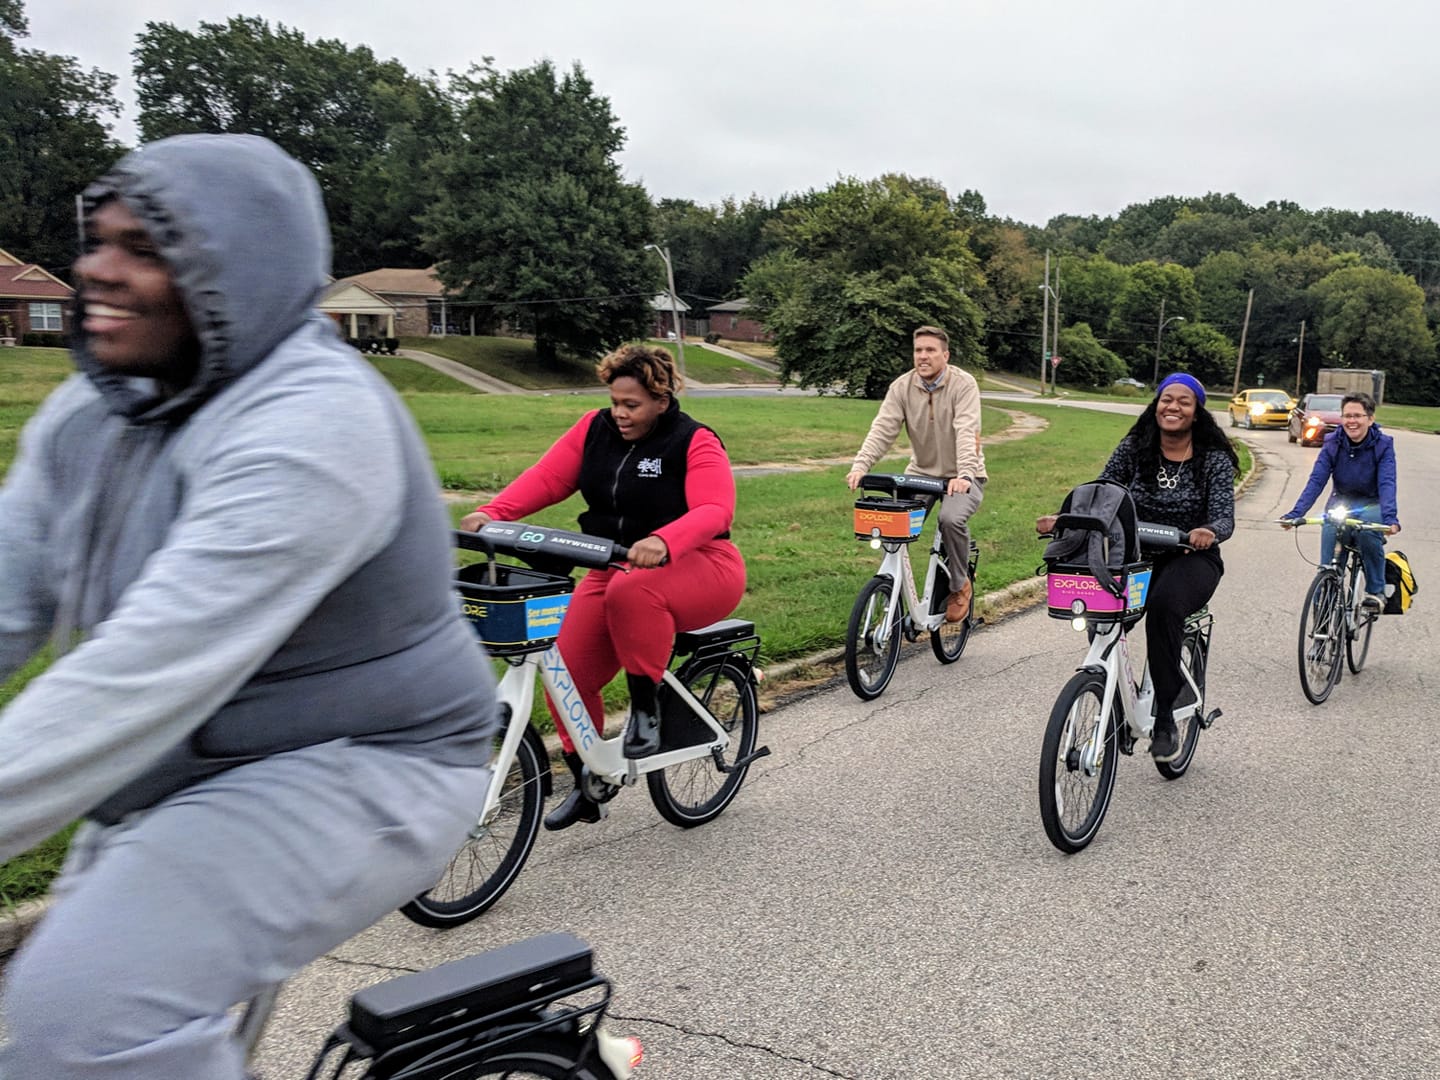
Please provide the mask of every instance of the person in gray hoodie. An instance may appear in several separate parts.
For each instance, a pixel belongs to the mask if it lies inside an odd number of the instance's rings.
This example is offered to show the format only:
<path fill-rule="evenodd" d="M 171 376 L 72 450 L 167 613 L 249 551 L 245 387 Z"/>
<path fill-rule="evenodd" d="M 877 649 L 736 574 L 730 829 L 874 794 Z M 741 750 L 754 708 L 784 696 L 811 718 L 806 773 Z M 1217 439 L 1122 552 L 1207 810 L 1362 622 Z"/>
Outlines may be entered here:
<path fill-rule="evenodd" d="M 401 401 L 315 309 L 330 266 L 328 228 L 317 183 L 306 168 L 266 140 L 249 136 L 176 136 L 134 151 L 84 193 L 85 248 L 77 262 L 76 374 L 54 392 L 27 426 L 0 497 L 0 679 L 8 678 L 50 638 L 56 658 L 0 715 L 0 860 L 83 817 L 50 911 L 7 970 L 0 1077 L 240 1079 L 244 1066 L 225 1011 L 352 936 L 436 881 L 482 806 L 496 721 L 493 676 L 452 592 L 452 538 L 430 461 Z"/>

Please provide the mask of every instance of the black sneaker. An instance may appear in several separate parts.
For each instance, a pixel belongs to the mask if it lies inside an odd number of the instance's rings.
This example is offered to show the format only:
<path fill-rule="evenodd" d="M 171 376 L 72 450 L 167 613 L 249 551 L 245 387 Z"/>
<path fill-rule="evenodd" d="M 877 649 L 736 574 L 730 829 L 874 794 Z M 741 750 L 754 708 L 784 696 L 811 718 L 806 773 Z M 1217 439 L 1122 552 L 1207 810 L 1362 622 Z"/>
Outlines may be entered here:
<path fill-rule="evenodd" d="M 1362 600 L 1362 610 L 1369 614 L 1378 614 L 1383 610 L 1384 604 L 1384 598 L 1378 594 L 1370 593 L 1366 593 Z"/>
<path fill-rule="evenodd" d="M 1151 735 L 1150 753 L 1156 762 L 1169 762 L 1178 757 L 1181 749 L 1177 726 L 1172 715 L 1162 719 L 1157 718 Z"/>

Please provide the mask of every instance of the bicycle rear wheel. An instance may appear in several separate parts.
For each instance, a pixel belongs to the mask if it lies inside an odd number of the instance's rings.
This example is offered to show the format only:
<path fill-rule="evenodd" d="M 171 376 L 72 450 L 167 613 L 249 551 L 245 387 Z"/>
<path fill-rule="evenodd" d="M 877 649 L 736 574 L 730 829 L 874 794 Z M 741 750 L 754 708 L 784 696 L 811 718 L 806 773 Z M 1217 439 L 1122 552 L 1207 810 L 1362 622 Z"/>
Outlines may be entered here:
<path fill-rule="evenodd" d="M 456 1052 L 457 1043 L 441 1048 L 431 1055 L 434 1059 L 403 1057 L 392 1066 L 381 1058 L 362 1075 L 361 1080 L 392 1080 L 396 1075 L 439 1080 L 561 1080 L 616 1080 L 612 1070 L 589 1054 L 586 1041 L 571 1035 L 558 1033 L 550 1035 L 539 1035 L 520 1041 L 478 1061 L 470 1060 L 466 1054 Z M 446 1059 L 458 1059 L 464 1063 L 451 1065 Z"/>
<path fill-rule="evenodd" d="M 729 766 L 753 753 L 758 735 L 758 701 L 748 671 L 725 655 L 687 663 L 676 673 L 681 682 L 701 702 L 730 737 L 724 763 Z M 671 824 L 688 829 L 711 821 L 732 802 L 748 771 L 748 764 L 722 773 L 713 755 L 684 761 L 646 775 L 649 794 L 659 814 Z M 662 719 L 677 709 L 685 709 L 685 718 L 698 727 L 701 720 L 692 718 L 694 712 L 662 683 L 661 694 Z"/>
<path fill-rule="evenodd" d="M 1199 632 L 1191 632 L 1184 637 L 1181 645 L 1180 666 L 1194 681 L 1198 696 L 1188 683 L 1184 684 L 1172 710 L 1176 714 L 1187 714 L 1183 719 L 1177 715 L 1176 720 L 1181 750 L 1177 757 L 1167 762 L 1155 761 L 1156 770 L 1166 779 L 1178 779 L 1187 771 L 1197 749 L 1204 709 L 1206 656 L 1204 644 Z"/>
<path fill-rule="evenodd" d="M 1377 616 L 1362 609 L 1357 623 L 1353 630 L 1348 627 L 1348 611 L 1344 616 L 1347 622 L 1346 639 L 1346 657 L 1349 670 L 1354 674 L 1358 674 L 1364 666 L 1368 653 L 1372 631 Z M 1361 571 L 1358 558 L 1352 558 L 1347 574 L 1349 586 L 1348 595 L 1353 597 L 1361 594 Z"/>
<path fill-rule="evenodd" d="M 1341 676 L 1343 625 L 1340 580 L 1334 570 L 1322 569 L 1314 578 L 1307 592 L 1299 631 L 1298 648 L 1299 672 L 1302 689 L 1309 702 L 1320 704 L 1326 700 Z"/>
<path fill-rule="evenodd" d="M 975 601 L 972 594 L 971 606 L 965 618 L 956 623 L 943 623 L 929 633 L 930 643 L 936 659 L 943 664 L 951 664 L 958 660 L 964 651 L 975 622 Z M 939 614 L 945 611 L 948 595 L 951 589 L 948 560 L 941 558 L 932 592 L 931 614 Z M 978 555 L 972 547 L 969 569 L 970 581 L 974 581 Z"/>
<path fill-rule="evenodd" d="M 873 700 L 883 692 L 895 671 L 899 657 L 901 605 L 895 604 L 893 617 L 887 618 L 895 585 L 889 576 L 877 575 L 863 586 L 854 604 L 848 625 L 845 646 L 845 664 L 847 679 L 854 693 L 863 701 Z"/>
<path fill-rule="evenodd" d="M 1039 776 L 1039 799 L 1042 822 L 1049 840 L 1062 852 L 1073 853 L 1082 850 L 1093 840 L 1106 814 L 1115 783 L 1120 718 L 1118 707 L 1113 703 L 1108 715 L 1102 715 L 1105 678 L 1093 671 L 1080 671 L 1067 682 L 1053 706 L 1043 742 Z"/>
<path fill-rule="evenodd" d="M 470 921 L 488 909 L 507 891 L 523 866 L 535 843 L 543 805 L 540 756 L 531 738 L 521 739 L 514 759 L 504 777 L 495 776 L 491 783 L 501 783 L 499 801 L 489 821 L 478 820 L 438 882 L 399 910 L 419 925 L 446 930 Z M 497 750 L 504 731 L 496 739 Z"/>

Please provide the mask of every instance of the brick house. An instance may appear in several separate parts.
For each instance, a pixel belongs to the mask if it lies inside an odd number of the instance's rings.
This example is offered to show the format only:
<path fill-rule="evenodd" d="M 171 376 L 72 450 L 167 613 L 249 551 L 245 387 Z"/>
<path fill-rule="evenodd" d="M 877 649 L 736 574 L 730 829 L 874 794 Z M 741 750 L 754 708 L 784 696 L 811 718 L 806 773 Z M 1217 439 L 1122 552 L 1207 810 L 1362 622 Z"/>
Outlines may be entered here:
<path fill-rule="evenodd" d="M 770 336 L 759 322 L 747 317 L 748 301 L 743 298 L 711 306 L 707 310 L 709 318 L 709 332 L 719 334 L 722 339 L 756 342 L 770 341 Z"/>
<path fill-rule="evenodd" d="M 457 321 L 458 316 L 455 308 L 447 309 L 445 289 L 432 268 L 382 268 L 338 280 L 335 286 L 357 285 L 394 308 L 394 337 L 440 336 L 447 328 L 449 333 L 461 333 L 465 330 Z"/>
<path fill-rule="evenodd" d="M 677 296 L 674 309 L 672 307 L 670 293 L 655 294 L 650 303 L 652 314 L 652 337 L 663 339 L 674 329 L 674 311 L 680 312 L 682 326 L 689 321 L 685 314 L 690 310 L 690 306 Z"/>
<path fill-rule="evenodd" d="M 54 344 L 61 345 L 72 326 L 74 289 L 36 264 L 26 263 L 0 248 L 0 337 L 13 337 L 18 341 L 28 334 L 54 334 Z"/>

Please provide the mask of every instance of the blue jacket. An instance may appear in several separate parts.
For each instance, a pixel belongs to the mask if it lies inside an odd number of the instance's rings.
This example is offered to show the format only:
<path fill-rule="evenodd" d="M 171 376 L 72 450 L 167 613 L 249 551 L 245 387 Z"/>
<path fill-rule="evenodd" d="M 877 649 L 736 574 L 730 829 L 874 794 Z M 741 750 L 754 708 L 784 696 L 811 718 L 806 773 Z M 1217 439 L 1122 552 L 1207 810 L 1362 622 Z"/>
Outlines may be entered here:
<path fill-rule="evenodd" d="M 1326 509 L 1338 502 L 1354 505 L 1379 503 L 1383 524 L 1399 524 L 1396 491 L 1396 462 L 1392 437 L 1384 434 L 1376 423 L 1359 443 L 1352 443 L 1342 427 L 1326 436 L 1306 486 L 1287 517 L 1300 517 L 1306 513 L 1329 480 L 1333 478 L 1333 488 Z"/>

